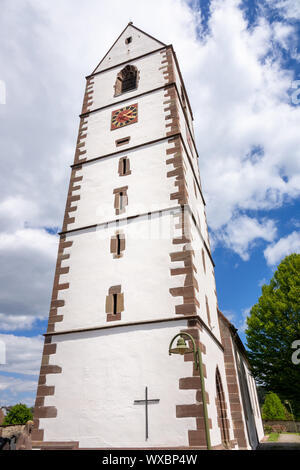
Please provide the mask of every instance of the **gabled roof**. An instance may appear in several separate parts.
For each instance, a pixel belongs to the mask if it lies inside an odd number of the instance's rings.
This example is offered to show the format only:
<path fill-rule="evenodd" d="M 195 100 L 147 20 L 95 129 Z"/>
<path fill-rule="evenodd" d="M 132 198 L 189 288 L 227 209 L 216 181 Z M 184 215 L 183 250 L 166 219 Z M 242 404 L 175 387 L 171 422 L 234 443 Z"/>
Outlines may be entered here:
<path fill-rule="evenodd" d="M 106 54 L 92 73 L 96 73 L 109 67 L 114 66 L 126 61 L 160 48 L 166 46 L 165 44 L 133 25 L 130 21 L 128 24 Z M 131 38 L 131 42 L 127 44 L 126 41 L 127 38 Z"/>

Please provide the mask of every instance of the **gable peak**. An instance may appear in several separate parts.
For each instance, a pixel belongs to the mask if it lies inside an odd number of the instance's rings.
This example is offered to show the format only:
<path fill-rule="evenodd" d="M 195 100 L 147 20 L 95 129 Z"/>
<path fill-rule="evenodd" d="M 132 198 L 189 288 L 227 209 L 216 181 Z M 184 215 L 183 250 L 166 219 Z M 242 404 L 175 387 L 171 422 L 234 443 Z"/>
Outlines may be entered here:
<path fill-rule="evenodd" d="M 135 26 L 131 20 L 127 25 L 116 40 L 93 72 L 94 73 L 101 71 L 112 66 L 115 66 L 128 60 L 132 60 L 137 57 L 167 45 Z"/>

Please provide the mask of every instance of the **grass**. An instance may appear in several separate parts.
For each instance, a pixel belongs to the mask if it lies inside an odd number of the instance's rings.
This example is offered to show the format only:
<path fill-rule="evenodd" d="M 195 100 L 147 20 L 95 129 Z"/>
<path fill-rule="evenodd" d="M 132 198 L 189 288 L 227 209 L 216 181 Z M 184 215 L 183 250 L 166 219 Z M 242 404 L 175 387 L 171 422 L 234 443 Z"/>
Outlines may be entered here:
<path fill-rule="evenodd" d="M 277 442 L 279 437 L 279 433 L 271 432 L 273 433 L 270 433 L 268 440 L 268 442 Z"/>

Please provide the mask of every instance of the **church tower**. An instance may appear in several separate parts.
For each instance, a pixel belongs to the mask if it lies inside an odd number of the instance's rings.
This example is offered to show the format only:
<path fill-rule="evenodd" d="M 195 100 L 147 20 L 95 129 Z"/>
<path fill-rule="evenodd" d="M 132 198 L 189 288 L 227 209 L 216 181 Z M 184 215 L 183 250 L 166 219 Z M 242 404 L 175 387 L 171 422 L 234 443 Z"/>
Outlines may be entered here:
<path fill-rule="evenodd" d="M 214 264 L 211 253 L 193 129 L 193 115 L 174 50 L 129 23 L 108 52 L 87 80 L 76 147 L 59 246 L 52 298 L 43 354 L 34 413 L 35 427 L 33 438 L 38 448 L 167 448 L 250 448 L 239 382 L 234 382 L 236 358 L 230 349 L 234 343 L 229 333 L 229 322 L 223 319 L 221 332 L 214 274 Z M 255 386 L 252 382 L 251 401 L 256 399 Z M 228 366 L 225 358 L 231 354 L 232 363 Z M 254 425 L 259 426 L 259 415 Z"/>

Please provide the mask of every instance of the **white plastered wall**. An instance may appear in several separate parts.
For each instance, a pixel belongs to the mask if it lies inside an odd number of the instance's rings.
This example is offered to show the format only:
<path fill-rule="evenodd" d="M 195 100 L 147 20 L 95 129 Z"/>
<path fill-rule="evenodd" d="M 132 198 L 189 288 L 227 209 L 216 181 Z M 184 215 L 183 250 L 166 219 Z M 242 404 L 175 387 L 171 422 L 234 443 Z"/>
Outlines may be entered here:
<path fill-rule="evenodd" d="M 100 71 L 126 61 L 130 61 L 134 58 L 163 47 L 165 45 L 159 41 L 152 38 L 130 25 L 128 26 L 104 58 L 94 72 Z M 130 44 L 126 44 L 124 40 L 129 37 L 133 38 Z"/>
<path fill-rule="evenodd" d="M 121 323 L 151 320 L 175 316 L 175 306 L 182 303 L 182 297 L 172 297 L 168 289 L 184 285 L 184 275 L 171 276 L 170 268 L 182 267 L 182 262 L 171 262 L 170 253 L 177 250 L 176 246 L 172 244 L 172 238 L 181 236 L 181 231 L 174 227 L 177 221 L 168 211 L 161 214 L 152 214 L 150 219 L 146 215 L 117 224 L 114 223 L 78 232 L 71 233 L 67 235 L 66 241 L 73 241 L 73 245 L 64 252 L 70 254 L 70 258 L 64 261 L 62 266 L 70 266 L 69 274 L 60 275 L 60 283 L 69 282 L 69 289 L 59 291 L 58 298 L 65 301 L 65 305 L 57 310 L 59 315 L 63 315 L 63 321 L 56 323 L 56 331 L 61 331 L 86 327 L 99 326 L 106 324 L 105 300 L 110 286 L 121 285 L 124 296 L 125 309 L 122 313 Z M 115 259 L 110 251 L 110 238 L 119 229 L 125 236 L 126 247 L 121 258 Z"/>
<path fill-rule="evenodd" d="M 166 114 L 164 110 L 164 105 L 163 103 L 166 99 L 164 90 L 157 90 L 152 93 L 135 98 L 133 96 L 132 101 L 102 109 L 91 114 L 86 118 L 88 127 L 84 150 L 86 150 L 85 158 L 89 159 L 116 152 L 127 146 L 116 147 L 115 141 L 123 138 L 130 137 L 129 147 L 146 143 L 166 136 L 166 123 L 169 123 L 165 119 Z M 137 103 L 138 105 L 138 122 L 117 129 L 111 130 L 111 121 L 112 111 Z"/>
<path fill-rule="evenodd" d="M 114 86 L 119 72 L 125 67 L 125 64 L 116 67 L 94 76 L 93 81 L 93 103 L 90 107 L 90 110 L 92 110 L 118 102 L 123 100 L 127 100 L 138 94 L 144 93 L 164 85 L 166 80 L 163 74 L 162 63 L 162 55 L 159 51 L 148 56 L 135 60 L 131 60 L 129 64 L 136 67 L 139 75 L 137 88 L 115 96 Z"/>
<path fill-rule="evenodd" d="M 103 222 L 167 208 L 175 206 L 177 202 L 170 199 L 170 194 L 176 191 L 174 184 L 174 178 L 167 178 L 167 173 L 169 169 L 166 164 L 166 150 L 172 146 L 166 140 L 133 150 L 125 151 L 116 155 L 91 162 L 83 165 L 81 170 L 77 172 L 76 176 L 83 176 L 81 187 L 78 191 L 73 191 L 73 196 L 80 194 L 80 199 L 71 204 L 77 207 L 74 223 L 68 225 L 68 230 Z M 125 213 L 119 215 L 115 215 L 113 190 L 128 185 L 128 202 Z M 129 157 L 131 174 L 126 176 L 119 176 L 118 170 L 119 160 L 125 156 Z"/>
<path fill-rule="evenodd" d="M 195 404 L 195 390 L 179 390 L 179 378 L 192 375 L 192 363 L 184 361 L 182 357 L 175 355 L 169 356 L 168 349 L 171 340 L 181 329 L 186 328 L 186 321 L 179 321 L 150 325 L 136 326 L 56 336 L 55 341 L 57 345 L 57 353 L 50 358 L 50 362 L 62 367 L 62 374 L 47 375 L 47 385 L 55 385 L 55 395 L 45 397 L 45 406 L 55 406 L 57 410 L 57 418 L 40 419 L 40 428 L 45 430 L 44 440 L 49 441 L 79 441 L 80 447 L 137 447 L 188 446 L 188 430 L 196 430 L 196 418 L 176 418 L 176 405 Z M 161 399 L 159 404 L 149 405 L 149 439 L 145 441 L 145 406 L 135 405 L 133 400 L 145 398 L 145 386 L 148 386 L 149 393 L 148 397 Z"/>
<path fill-rule="evenodd" d="M 192 233 L 192 248 L 194 252 L 194 263 L 198 271 L 194 274 L 198 282 L 199 292 L 197 293 L 197 297 L 200 303 L 200 310 L 198 313 L 203 320 L 208 326 L 208 319 L 206 307 L 206 301 L 205 296 L 207 296 L 210 313 L 211 323 L 212 328 L 211 329 L 212 333 L 221 341 L 217 310 L 217 300 L 215 290 L 214 267 L 210 258 L 207 253 L 206 249 L 197 229 L 192 221 L 190 222 Z M 204 272 L 202 257 L 202 248 L 204 252 L 206 272 Z"/>

